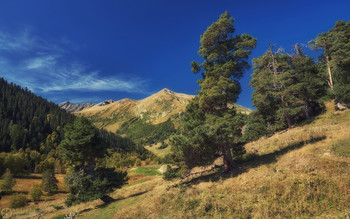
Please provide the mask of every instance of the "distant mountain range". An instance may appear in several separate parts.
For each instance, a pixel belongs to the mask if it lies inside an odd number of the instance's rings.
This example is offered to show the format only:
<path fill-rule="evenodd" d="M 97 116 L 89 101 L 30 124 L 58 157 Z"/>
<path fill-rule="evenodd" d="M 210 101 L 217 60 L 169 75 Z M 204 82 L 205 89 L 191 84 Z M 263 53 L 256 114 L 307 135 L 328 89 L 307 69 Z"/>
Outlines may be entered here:
<path fill-rule="evenodd" d="M 72 113 L 76 112 L 81 111 L 88 108 L 95 107 L 104 106 L 116 102 L 112 99 L 110 100 L 105 100 L 97 104 L 95 103 L 85 103 L 77 104 L 67 101 L 64 102 L 59 104 L 59 107 L 65 110 L 70 113 Z"/>
<path fill-rule="evenodd" d="M 72 103 L 68 101 L 66 101 L 64 102 L 59 104 L 59 107 L 71 113 L 83 110 L 84 109 L 89 108 L 97 104 L 93 103 L 86 103 L 78 104 Z"/>
<path fill-rule="evenodd" d="M 72 112 L 89 117 L 95 124 L 97 126 L 113 132 L 117 131 L 123 124 L 135 119 L 140 119 L 149 124 L 156 125 L 164 122 L 170 119 L 177 128 L 178 124 L 178 119 L 180 114 L 185 111 L 186 107 L 190 100 L 196 96 L 180 93 L 176 93 L 166 88 L 159 91 L 159 92 L 141 100 L 133 100 L 128 98 L 117 101 L 111 100 L 107 100 L 97 104 L 86 103 L 84 104 L 77 104 L 66 102 L 60 104 L 60 106 L 70 112 Z M 238 111 L 249 114 L 252 110 L 236 104 L 235 105 Z"/>

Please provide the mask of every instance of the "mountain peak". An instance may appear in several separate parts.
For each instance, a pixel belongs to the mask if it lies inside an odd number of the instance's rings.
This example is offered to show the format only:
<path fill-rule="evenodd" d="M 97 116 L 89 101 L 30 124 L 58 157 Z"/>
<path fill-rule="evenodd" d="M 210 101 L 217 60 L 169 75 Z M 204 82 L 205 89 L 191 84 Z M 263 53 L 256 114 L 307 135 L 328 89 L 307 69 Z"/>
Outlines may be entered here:
<path fill-rule="evenodd" d="M 157 93 L 162 93 L 174 95 L 176 93 L 172 91 L 167 88 L 163 88 L 162 90 Z"/>

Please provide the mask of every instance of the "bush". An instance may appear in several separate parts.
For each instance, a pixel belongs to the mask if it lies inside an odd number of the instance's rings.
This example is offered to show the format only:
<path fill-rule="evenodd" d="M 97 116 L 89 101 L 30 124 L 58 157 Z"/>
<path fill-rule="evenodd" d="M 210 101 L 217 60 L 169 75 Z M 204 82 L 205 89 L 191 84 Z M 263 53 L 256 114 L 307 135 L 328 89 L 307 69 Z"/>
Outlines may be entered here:
<path fill-rule="evenodd" d="M 54 170 L 52 169 L 48 169 L 44 171 L 42 175 L 42 186 L 43 190 L 49 194 L 53 194 L 53 193 L 57 192 L 58 188 L 57 184 L 58 182 L 54 174 Z"/>
<path fill-rule="evenodd" d="M 162 145 L 157 148 L 158 149 L 164 149 L 168 147 L 168 144 L 164 144 L 164 142 Z"/>
<path fill-rule="evenodd" d="M 180 177 L 180 174 L 174 169 L 170 167 L 172 166 L 168 165 L 167 166 L 167 171 L 164 173 L 163 178 L 163 179 L 168 180 L 170 180 L 177 177 Z"/>
<path fill-rule="evenodd" d="M 145 161 L 146 166 L 147 165 L 151 164 L 151 159 L 147 158 Z"/>
<path fill-rule="evenodd" d="M 33 184 L 29 193 L 31 197 L 33 200 L 34 201 L 36 202 L 40 200 L 41 196 L 43 195 L 42 188 L 40 184 Z"/>
<path fill-rule="evenodd" d="M 23 194 L 20 194 L 13 196 L 10 201 L 10 208 L 19 208 L 23 207 L 27 204 L 28 200 L 27 200 L 26 196 L 22 195 Z"/>
<path fill-rule="evenodd" d="M 9 192 L 13 190 L 12 189 L 16 182 L 10 170 L 8 169 L 6 169 L 6 171 L 3 175 L 2 177 L 3 181 L 0 185 L 0 189 L 5 192 Z"/>
<path fill-rule="evenodd" d="M 138 158 L 135 163 L 137 167 L 138 166 L 141 166 L 141 159 Z"/>

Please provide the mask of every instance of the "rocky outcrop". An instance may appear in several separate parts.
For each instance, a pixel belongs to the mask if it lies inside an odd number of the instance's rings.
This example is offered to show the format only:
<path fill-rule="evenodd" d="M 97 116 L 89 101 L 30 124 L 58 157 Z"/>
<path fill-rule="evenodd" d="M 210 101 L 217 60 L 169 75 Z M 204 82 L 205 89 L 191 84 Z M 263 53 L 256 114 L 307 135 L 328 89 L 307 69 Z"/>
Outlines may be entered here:
<path fill-rule="evenodd" d="M 66 101 L 64 102 L 60 104 L 59 103 L 59 107 L 65 110 L 70 113 L 72 113 L 80 111 L 94 106 L 95 105 L 97 104 L 93 103 L 86 103 L 78 104 L 72 103 L 68 101 Z"/>

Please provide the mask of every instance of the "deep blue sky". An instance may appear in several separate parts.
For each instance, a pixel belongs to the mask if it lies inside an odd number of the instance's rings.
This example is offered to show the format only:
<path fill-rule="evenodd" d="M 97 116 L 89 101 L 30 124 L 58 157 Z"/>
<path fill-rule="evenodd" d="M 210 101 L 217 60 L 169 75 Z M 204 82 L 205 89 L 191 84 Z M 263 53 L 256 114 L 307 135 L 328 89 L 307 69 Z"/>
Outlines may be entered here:
<path fill-rule="evenodd" d="M 286 52 L 292 52 L 292 45 L 296 43 L 306 44 L 318 34 L 329 30 L 337 20 L 350 20 L 350 1 L 306 1 L 258 0 L 232 1 L 227 0 L 205 1 L 178 0 L 174 1 L 158 0 L 131 1 L 103 0 L 90 1 L 86 0 L 1 0 L 0 5 L 0 75 L 8 80 L 29 88 L 37 94 L 57 103 L 69 100 L 76 103 L 85 102 L 99 102 L 105 99 L 121 99 L 127 97 L 135 99 L 141 99 L 166 87 L 176 92 L 195 94 L 199 88 L 196 82 L 199 77 L 191 72 L 190 61 L 199 59 L 197 54 L 200 36 L 210 24 L 217 20 L 220 14 L 226 10 L 236 19 L 235 24 L 238 33 L 248 33 L 258 39 L 258 44 L 252 55 L 252 59 L 261 55 L 267 50 L 267 44 L 270 40 L 278 47 L 283 47 Z M 248 85 L 253 70 L 249 70 L 241 81 L 243 91 L 237 103 L 247 107 L 253 107 L 250 99 L 252 90 Z"/>

